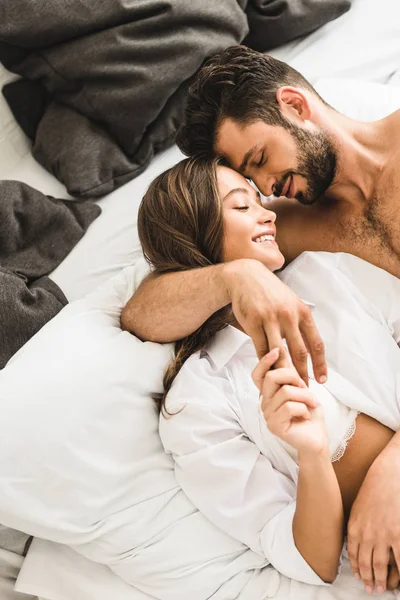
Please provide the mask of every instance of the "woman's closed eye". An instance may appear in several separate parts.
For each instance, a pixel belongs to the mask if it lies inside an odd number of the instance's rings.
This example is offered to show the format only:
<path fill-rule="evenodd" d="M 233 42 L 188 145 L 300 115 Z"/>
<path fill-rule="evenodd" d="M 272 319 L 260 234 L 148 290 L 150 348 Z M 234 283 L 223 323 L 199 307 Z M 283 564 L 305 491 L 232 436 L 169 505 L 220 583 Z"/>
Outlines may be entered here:
<path fill-rule="evenodd" d="M 243 205 L 245 206 L 240 206 L 236 207 L 236 210 L 244 211 L 249 209 L 249 206 Z"/>

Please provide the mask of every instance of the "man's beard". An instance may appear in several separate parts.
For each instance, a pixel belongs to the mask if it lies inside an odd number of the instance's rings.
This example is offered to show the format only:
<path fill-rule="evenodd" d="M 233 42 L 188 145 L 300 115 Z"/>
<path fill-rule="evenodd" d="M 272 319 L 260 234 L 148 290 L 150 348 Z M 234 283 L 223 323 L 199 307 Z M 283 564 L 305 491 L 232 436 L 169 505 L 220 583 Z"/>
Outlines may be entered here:
<path fill-rule="evenodd" d="M 298 153 L 298 168 L 293 171 L 289 171 L 285 174 L 285 178 L 280 183 L 276 185 L 276 190 L 281 192 L 283 189 L 288 176 L 297 174 L 303 177 L 307 183 L 307 188 L 305 192 L 301 191 L 296 191 L 294 198 L 304 205 L 310 205 L 316 203 L 318 200 L 332 184 L 336 173 L 338 158 L 337 151 L 327 133 L 323 131 L 312 133 L 304 130 L 297 126 L 290 126 L 290 132 L 296 142 Z M 275 195 L 279 195 L 275 190 Z"/>

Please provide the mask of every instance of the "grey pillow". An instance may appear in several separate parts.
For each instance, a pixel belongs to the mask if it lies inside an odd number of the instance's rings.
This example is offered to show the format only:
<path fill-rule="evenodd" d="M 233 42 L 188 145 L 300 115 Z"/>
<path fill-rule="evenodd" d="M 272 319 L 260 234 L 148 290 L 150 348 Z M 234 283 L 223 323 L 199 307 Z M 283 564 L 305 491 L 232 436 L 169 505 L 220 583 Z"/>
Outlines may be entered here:
<path fill-rule="evenodd" d="M 183 109 L 184 99 L 191 78 L 207 57 L 231 45 L 241 42 L 248 30 L 243 0 L 222 0 L 207 2 L 203 0 L 153 0 L 130 2 L 123 0 L 109 0 L 102 2 L 75 0 L 3 0 L 0 12 L 0 59 L 8 69 L 23 76 L 24 81 L 12 83 L 3 91 L 16 118 L 33 141 L 33 154 L 38 161 L 64 183 L 71 195 L 89 197 L 105 194 L 141 173 L 146 167 L 154 154 L 173 143 Z"/>
<path fill-rule="evenodd" d="M 243 43 L 261 52 L 267 51 L 299 36 L 307 34 L 348 11 L 351 5 L 351 0 L 249 0 L 246 10 L 250 31 Z"/>

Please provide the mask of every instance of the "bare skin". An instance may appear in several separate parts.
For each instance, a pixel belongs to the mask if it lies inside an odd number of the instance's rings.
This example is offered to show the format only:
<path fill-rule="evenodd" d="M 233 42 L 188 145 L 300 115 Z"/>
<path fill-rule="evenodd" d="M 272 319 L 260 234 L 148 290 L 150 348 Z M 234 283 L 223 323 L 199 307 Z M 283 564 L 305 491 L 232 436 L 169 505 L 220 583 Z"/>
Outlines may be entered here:
<path fill-rule="evenodd" d="M 279 221 L 277 239 L 288 264 L 306 250 L 315 251 L 346 252 L 356 255 L 400 278 L 400 213 L 398 209 L 400 205 L 400 173 L 398 167 L 400 163 L 400 148 L 394 152 L 387 165 L 380 175 L 374 197 L 367 199 L 358 198 L 355 193 L 353 202 L 350 195 L 344 200 L 331 200 L 327 198 L 310 206 L 303 206 L 293 199 L 281 198 L 273 201 L 267 206 L 277 214 Z M 400 136 L 400 110 L 398 116 L 398 130 Z"/>
<path fill-rule="evenodd" d="M 337 150 L 338 156 L 337 170 L 333 181 L 322 199 L 306 206 L 299 203 L 295 197 L 274 200 L 267 206 L 277 214 L 278 229 L 277 240 L 288 264 L 305 250 L 347 252 L 358 256 L 400 278 L 400 142 L 400 110 L 379 121 L 372 123 L 361 123 L 347 118 L 324 105 L 310 93 L 289 88 L 282 88 L 280 99 L 283 114 L 296 125 L 309 132 L 318 131 L 320 127 L 329 134 Z M 287 172 L 294 172 L 292 189 L 286 190 L 286 196 L 307 191 L 308 181 L 297 170 L 297 148 L 289 133 L 282 128 L 258 122 L 242 127 L 227 118 L 221 125 L 215 150 L 224 156 L 231 166 L 253 180 L 265 195 L 271 194 Z M 245 168 L 241 168 L 246 152 L 252 148 L 257 148 Z"/>
<path fill-rule="evenodd" d="M 356 430 L 349 442 L 344 455 L 340 460 L 332 463 L 340 486 L 345 514 L 346 521 L 348 520 L 352 506 L 368 471 L 375 460 L 393 437 L 394 432 L 374 419 L 364 414 L 360 414 L 357 418 L 356 423 Z"/>
<path fill-rule="evenodd" d="M 333 463 L 333 467 L 338 481 L 342 497 L 345 518 L 345 522 L 348 523 L 352 507 L 367 474 L 374 462 L 392 439 L 395 434 L 392 430 L 365 414 L 360 414 L 356 421 L 356 431 L 350 440 L 343 456 L 340 460 Z M 375 576 L 375 580 L 366 582 L 372 587 L 377 586 L 390 590 L 396 589 L 399 583 L 399 572 L 392 552 Z"/>

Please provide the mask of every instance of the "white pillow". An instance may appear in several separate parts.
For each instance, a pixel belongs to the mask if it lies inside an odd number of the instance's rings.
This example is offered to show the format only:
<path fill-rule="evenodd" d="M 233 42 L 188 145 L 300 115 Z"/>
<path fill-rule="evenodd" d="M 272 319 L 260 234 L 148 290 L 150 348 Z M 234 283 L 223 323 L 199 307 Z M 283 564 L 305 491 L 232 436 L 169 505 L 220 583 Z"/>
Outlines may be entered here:
<path fill-rule="evenodd" d="M 384 85 L 382 84 L 355 80 L 334 78 L 321 78 L 315 82 L 314 87 L 324 100 L 325 100 L 334 108 L 347 116 L 360 121 L 372 121 L 380 119 L 395 111 L 400 108 L 400 87 Z"/>
<path fill-rule="evenodd" d="M 158 415 L 151 397 L 152 392 L 161 390 L 163 372 L 171 357 L 171 345 L 144 343 L 120 328 L 120 311 L 147 269 L 143 260 L 84 299 L 70 304 L 23 347 L 0 373 L 1 414 L 0 419 L 0 523 L 45 539 L 66 544 L 91 560 L 107 565 L 124 580 L 152 596 L 175 600 L 203 600 L 225 586 L 233 586 L 239 592 L 245 586 L 253 587 L 254 597 L 262 597 L 261 591 L 276 586 L 276 576 L 268 569 L 258 572 L 266 560 L 215 527 L 194 508 L 176 483 L 172 459 L 164 453 L 158 434 Z"/>
<path fill-rule="evenodd" d="M 290 64 L 294 68 L 300 72 L 313 83 L 323 77 L 331 77 L 373 82 L 392 85 L 393 74 L 399 70 L 400 42 L 400 4 L 398 0 L 380 0 L 378 4 L 375 0 L 352 0 L 352 5 L 348 12 L 307 35 L 296 39 L 270 52 L 275 57 Z"/>

